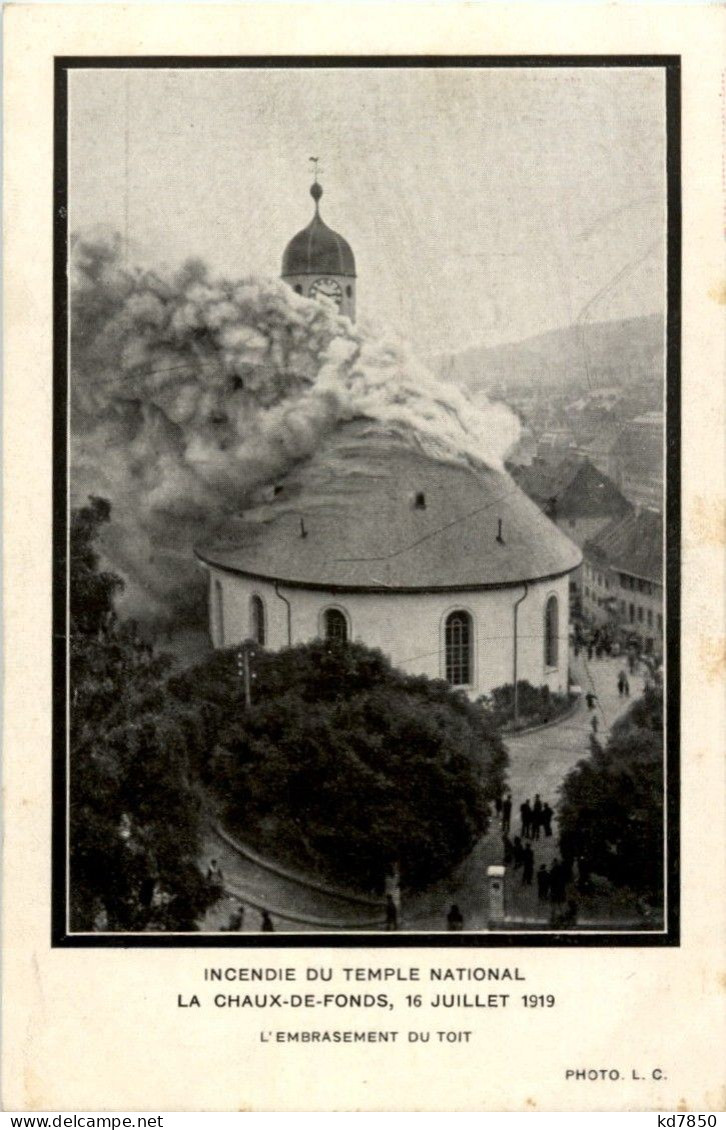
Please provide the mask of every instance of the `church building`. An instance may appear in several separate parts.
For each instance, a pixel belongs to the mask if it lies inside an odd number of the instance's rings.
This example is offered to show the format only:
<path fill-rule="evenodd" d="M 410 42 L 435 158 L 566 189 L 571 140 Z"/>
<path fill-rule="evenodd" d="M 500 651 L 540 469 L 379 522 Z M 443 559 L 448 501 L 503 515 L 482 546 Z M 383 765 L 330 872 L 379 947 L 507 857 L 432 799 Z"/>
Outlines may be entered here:
<path fill-rule="evenodd" d="M 409 673 L 443 679 L 475 697 L 516 679 L 566 692 L 568 679 L 569 574 L 581 564 L 581 553 L 503 471 L 433 461 L 419 452 L 366 433 L 365 421 L 354 421 L 341 428 L 333 440 L 334 458 L 322 452 L 288 476 L 270 501 L 263 521 L 249 522 L 233 544 L 206 546 L 196 551 L 209 576 L 210 633 L 214 647 L 229 647 L 251 638 L 270 650 L 322 638 L 356 640 L 383 651 L 395 665 Z M 283 256 L 282 278 L 300 294 L 331 297 L 348 317 L 355 317 L 355 260 L 349 244 L 323 222 L 318 208 L 323 189 L 316 182 L 311 189 L 316 209 L 311 223 L 290 241 Z"/>

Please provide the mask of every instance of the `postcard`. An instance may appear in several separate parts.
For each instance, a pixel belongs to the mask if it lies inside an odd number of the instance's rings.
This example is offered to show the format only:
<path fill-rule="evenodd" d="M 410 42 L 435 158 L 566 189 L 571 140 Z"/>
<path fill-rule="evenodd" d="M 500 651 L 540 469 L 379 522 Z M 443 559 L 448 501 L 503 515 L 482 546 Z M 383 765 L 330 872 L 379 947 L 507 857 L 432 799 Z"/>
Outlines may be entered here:
<path fill-rule="evenodd" d="M 310 6 L 11 7 L 6 13 L 5 599 L 4 1108 L 15 1110 L 717 1110 L 724 1102 L 724 719 L 723 12 L 711 7 L 621 8 L 424 5 Z"/>

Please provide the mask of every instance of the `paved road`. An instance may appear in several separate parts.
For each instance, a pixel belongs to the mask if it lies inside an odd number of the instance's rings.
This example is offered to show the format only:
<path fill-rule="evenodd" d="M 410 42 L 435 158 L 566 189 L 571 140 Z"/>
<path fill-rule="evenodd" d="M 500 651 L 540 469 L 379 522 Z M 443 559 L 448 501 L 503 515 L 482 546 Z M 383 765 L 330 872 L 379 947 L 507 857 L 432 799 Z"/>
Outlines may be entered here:
<path fill-rule="evenodd" d="M 512 835 L 519 833 L 519 805 L 536 794 L 556 808 L 559 788 L 565 776 L 590 751 L 591 713 L 582 700 L 575 713 L 559 724 L 507 739 L 510 758 L 509 783 L 513 795 Z M 486 873 L 488 865 L 502 863 L 501 835 L 497 820 L 493 820 L 490 831 L 453 875 L 421 894 L 407 899 L 404 908 L 404 928 L 420 930 L 440 930 L 445 928 L 445 918 L 451 903 L 456 902 L 464 915 L 465 929 L 484 929 L 487 925 Z M 589 662 L 582 653 L 576 661 L 572 656 L 572 669 L 584 692 L 592 689 L 597 696 L 598 738 L 605 741 L 612 724 L 643 691 L 643 678 L 638 675 L 630 676 L 630 699 L 618 696 L 617 676 L 623 665 L 623 660 L 605 658 Z M 522 888 L 519 873 L 510 873 L 507 904 L 509 913 L 524 917 L 547 915 L 549 904 L 538 905 L 535 886 Z M 557 825 L 554 820 L 552 837 L 534 842 L 535 870 L 544 862 L 548 867 L 556 853 Z"/>
<path fill-rule="evenodd" d="M 379 928 L 374 924 L 382 921 L 382 913 L 375 908 L 367 907 L 337 895 L 310 888 L 281 874 L 271 871 L 236 851 L 210 827 L 204 845 L 204 862 L 217 859 L 228 895 L 211 908 L 200 927 L 202 931 L 218 931 L 226 927 L 233 912 L 242 905 L 245 909 L 241 933 L 257 933 L 260 928 L 262 907 L 270 912 L 276 932 L 305 932 L 337 929 L 354 931 Z"/>
<path fill-rule="evenodd" d="M 509 782 L 513 797 L 512 834 L 519 833 L 519 805 L 527 798 L 533 799 L 537 792 L 556 809 L 559 788 L 566 773 L 590 752 L 591 714 L 582 701 L 574 714 L 559 724 L 507 740 L 510 757 Z M 273 910 L 287 910 L 290 914 L 316 920 L 347 921 L 352 929 L 367 929 L 371 916 L 366 909 L 349 905 L 344 900 L 291 882 L 237 855 L 233 850 L 213 836 L 205 846 L 205 858 L 219 858 L 227 886 L 249 897 L 243 932 L 258 932 L 261 914 L 253 906 L 265 906 Z M 500 830 L 495 820 L 490 830 L 455 873 L 421 894 L 405 899 L 403 911 L 403 929 L 426 931 L 445 930 L 447 909 L 456 901 L 464 915 L 465 929 L 485 929 L 487 925 L 486 871 L 489 864 L 502 862 Z M 618 696 L 617 675 L 624 661 L 605 658 L 588 662 L 583 653 L 571 666 L 584 692 L 594 689 L 597 696 L 598 737 L 604 741 L 613 722 L 643 690 L 643 679 L 638 675 L 630 676 L 630 699 Z M 509 880 L 508 909 L 516 915 L 529 916 L 546 913 L 546 907 L 538 906 L 535 888 L 522 887 L 517 872 Z M 228 921 L 235 900 L 228 900 L 210 911 L 201 928 L 208 931 L 217 931 Z M 543 862 L 548 866 L 556 852 L 556 821 L 552 838 L 534 843 L 535 869 Z M 276 929 L 293 932 L 316 930 L 323 928 L 309 923 L 277 919 Z"/>
<path fill-rule="evenodd" d="M 583 757 L 589 753 L 592 715 L 582 699 L 576 713 L 558 725 L 506 740 L 510 755 L 509 781 L 513 796 L 513 829 L 519 804 L 539 792 L 543 801 L 549 799 L 553 807 L 559 786 L 567 772 Z M 644 679 L 638 674 L 630 676 L 630 698 L 620 697 L 617 688 L 617 677 L 624 664 L 622 659 L 606 658 L 589 662 L 582 652 L 578 659 L 571 658 L 573 675 L 578 679 L 584 694 L 592 690 L 597 696 L 595 713 L 598 724 L 597 739 L 605 741 L 612 724 L 643 691 Z"/>

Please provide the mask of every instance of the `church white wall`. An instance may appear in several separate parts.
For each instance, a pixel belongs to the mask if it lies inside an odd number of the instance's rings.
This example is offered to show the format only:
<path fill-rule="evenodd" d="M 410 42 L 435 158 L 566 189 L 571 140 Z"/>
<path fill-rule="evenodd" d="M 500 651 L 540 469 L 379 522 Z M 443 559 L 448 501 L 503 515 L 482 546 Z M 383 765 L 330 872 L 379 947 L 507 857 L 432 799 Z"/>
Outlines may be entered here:
<path fill-rule="evenodd" d="M 281 596 L 289 601 L 293 645 L 324 635 L 322 613 L 333 606 L 345 612 L 350 638 L 381 649 L 395 665 L 410 673 L 445 678 L 444 623 L 450 612 L 463 608 L 472 616 L 474 633 L 474 662 L 473 685 L 466 690 L 474 697 L 513 680 L 513 606 L 524 590 L 523 586 L 457 594 L 336 594 L 279 586 L 279 597 L 273 584 L 223 572 L 210 565 L 210 634 L 214 647 L 232 646 L 252 635 L 251 596 L 260 596 L 265 604 L 266 647 L 274 651 L 288 644 L 288 610 Z M 531 584 L 518 612 L 518 677 L 538 686 L 546 683 L 553 692 L 567 689 L 568 656 L 569 578 L 565 577 Z M 544 630 L 545 604 L 550 594 L 558 597 L 558 665 L 548 670 L 545 666 Z"/>

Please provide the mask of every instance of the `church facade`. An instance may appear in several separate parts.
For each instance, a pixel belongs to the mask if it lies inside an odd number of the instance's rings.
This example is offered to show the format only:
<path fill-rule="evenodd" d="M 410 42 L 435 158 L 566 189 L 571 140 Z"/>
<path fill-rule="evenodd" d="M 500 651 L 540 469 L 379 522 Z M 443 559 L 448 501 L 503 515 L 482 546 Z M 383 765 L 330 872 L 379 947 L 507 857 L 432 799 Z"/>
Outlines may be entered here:
<path fill-rule="evenodd" d="M 413 674 L 444 680 L 476 697 L 513 681 L 515 628 L 518 643 L 517 678 L 539 686 L 547 684 L 552 691 L 566 691 L 568 670 L 568 587 L 566 578 L 553 578 L 524 585 L 470 591 L 391 593 L 309 589 L 269 579 L 247 577 L 210 567 L 211 636 L 215 647 L 230 646 L 250 637 L 271 650 L 321 637 L 352 639 L 380 649 L 396 667 Z"/>
<path fill-rule="evenodd" d="M 569 574 L 581 564 L 581 552 L 502 471 L 437 462 L 399 444 L 367 438 L 360 420 L 341 427 L 333 465 L 320 452 L 277 487 L 265 513 L 228 542 L 196 550 L 209 576 L 210 633 L 214 647 L 231 647 L 248 638 L 271 650 L 320 638 L 356 640 L 381 650 L 403 671 L 445 680 L 475 697 L 516 679 L 565 692 L 568 678 Z M 348 243 L 324 225 L 319 213 L 320 187 L 314 184 L 315 213 L 311 224 L 290 241 L 283 258 L 283 278 L 301 294 L 333 298 L 343 314 L 355 315 L 355 261 Z"/>

